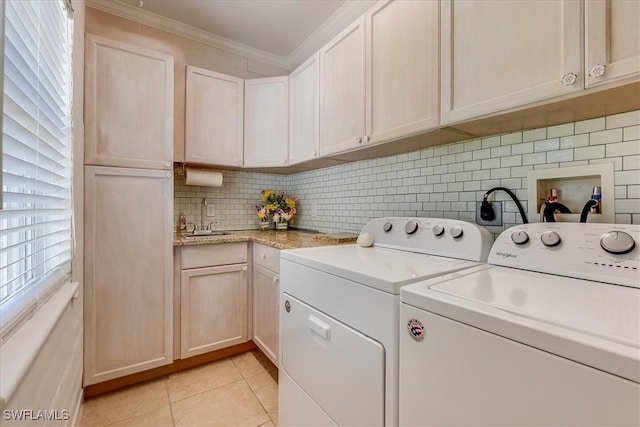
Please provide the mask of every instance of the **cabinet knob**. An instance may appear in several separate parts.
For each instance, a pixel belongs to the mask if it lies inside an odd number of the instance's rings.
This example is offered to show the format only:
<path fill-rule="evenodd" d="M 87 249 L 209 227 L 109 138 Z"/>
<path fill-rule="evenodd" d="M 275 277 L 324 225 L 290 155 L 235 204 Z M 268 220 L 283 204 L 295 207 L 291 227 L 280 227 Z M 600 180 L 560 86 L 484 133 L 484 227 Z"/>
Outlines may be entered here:
<path fill-rule="evenodd" d="M 261 256 L 263 260 L 266 260 L 267 257 L 266 254 L 262 254 Z"/>
<path fill-rule="evenodd" d="M 276 276 L 273 277 L 273 282 L 276 283 L 274 282 L 278 282 L 278 277 Z"/>
<path fill-rule="evenodd" d="M 287 160 L 285 158 L 282 162 L 283 165 L 286 165 L 287 164 Z"/>
<path fill-rule="evenodd" d="M 242 269 L 243 272 L 246 272 L 248 268 L 246 267 L 248 266 L 243 266 Z"/>
<path fill-rule="evenodd" d="M 363 140 L 365 143 L 369 141 L 369 136 L 367 135 L 366 134 L 363 138 Z"/>
<path fill-rule="evenodd" d="M 165 165 L 166 168 L 170 168 L 172 165 L 172 163 L 168 161 L 166 161 L 164 165 Z"/>
<path fill-rule="evenodd" d="M 360 137 L 356 137 L 355 141 L 356 141 L 357 144 L 361 144 L 362 142 L 362 138 Z"/>
<path fill-rule="evenodd" d="M 563 75 L 561 80 L 562 84 L 566 86 L 570 86 L 574 84 L 577 80 L 577 75 L 571 72 L 564 75 Z"/>
<path fill-rule="evenodd" d="M 167 172 L 166 175 L 167 178 L 171 178 L 172 177 L 172 173 L 171 172 Z"/>
<path fill-rule="evenodd" d="M 605 74 L 606 69 L 606 65 L 600 64 L 599 64 L 595 66 L 589 71 L 589 76 L 595 78 L 601 77 L 601 76 Z"/>
<path fill-rule="evenodd" d="M 318 154 L 317 151 L 313 151 L 313 157 L 317 157 Z"/>

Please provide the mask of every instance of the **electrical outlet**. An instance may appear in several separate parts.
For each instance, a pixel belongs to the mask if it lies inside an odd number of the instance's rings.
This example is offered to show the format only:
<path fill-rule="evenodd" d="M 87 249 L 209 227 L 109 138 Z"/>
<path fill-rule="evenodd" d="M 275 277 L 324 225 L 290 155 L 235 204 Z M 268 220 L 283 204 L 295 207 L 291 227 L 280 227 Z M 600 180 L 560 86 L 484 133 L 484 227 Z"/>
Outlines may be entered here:
<path fill-rule="evenodd" d="M 215 208 L 214 204 L 209 203 L 207 206 L 207 212 L 206 210 L 207 217 L 215 217 Z"/>
<path fill-rule="evenodd" d="M 496 226 L 500 226 L 503 224 L 502 217 L 502 201 L 495 201 L 493 202 L 489 202 L 493 209 L 495 214 L 495 218 L 491 221 L 487 221 L 482 219 L 480 215 L 481 203 L 483 202 L 476 202 L 476 224 L 485 226 L 487 225 Z"/>

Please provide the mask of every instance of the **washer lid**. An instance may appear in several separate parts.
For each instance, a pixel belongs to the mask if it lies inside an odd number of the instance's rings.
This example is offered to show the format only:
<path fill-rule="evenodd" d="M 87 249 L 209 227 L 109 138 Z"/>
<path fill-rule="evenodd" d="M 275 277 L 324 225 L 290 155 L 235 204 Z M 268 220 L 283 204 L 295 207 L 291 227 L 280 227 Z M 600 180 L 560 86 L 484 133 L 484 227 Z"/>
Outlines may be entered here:
<path fill-rule="evenodd" d="M 408 286 L 401 291 L 401 301 L 409 304 L 468 324 L 635 381 L 640 383 L 640 290 L 635 288 L 486 265 L 453 275 Z"/>
<path fill-rule="evenodd" d="M 411 252 L 379 247 L 361 247 L 357 245 L 341 245 L 287 250 L 281 251 L 281 259 L 287 260 L 325 272 L 393 294 L 398 294 L 401 287 L 407 284 L 439 276 L 462 269 L 480 264 L 475 262 Z"/>

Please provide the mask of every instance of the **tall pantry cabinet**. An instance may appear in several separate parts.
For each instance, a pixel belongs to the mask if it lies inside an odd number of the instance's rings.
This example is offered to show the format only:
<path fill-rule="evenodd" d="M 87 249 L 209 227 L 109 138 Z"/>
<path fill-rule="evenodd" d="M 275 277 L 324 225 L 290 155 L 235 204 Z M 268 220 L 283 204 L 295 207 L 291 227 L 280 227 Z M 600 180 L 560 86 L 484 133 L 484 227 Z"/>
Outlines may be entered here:
<path fill-rule="evenodd" d="M 85 335 L 85 362 L 84 385 L 90 385 L 171 363 L 173 359 L 172 238 L 173 173 L 173 58 L 168 55 L 87 34 L 85 61 L 85 285 L 84 297 Z"/>

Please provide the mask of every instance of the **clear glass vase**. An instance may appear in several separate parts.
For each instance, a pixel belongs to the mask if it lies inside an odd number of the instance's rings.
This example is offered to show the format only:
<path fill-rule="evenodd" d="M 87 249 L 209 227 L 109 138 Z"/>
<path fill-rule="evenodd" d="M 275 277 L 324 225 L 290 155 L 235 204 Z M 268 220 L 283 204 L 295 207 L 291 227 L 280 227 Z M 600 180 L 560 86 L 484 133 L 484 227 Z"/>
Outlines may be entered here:
<path fill-rule="evenodd" d="M 269 230 L 269 221 L 259 221 L 259 230 L 261 231 L 265 231 Z"/>
<path fill-rule="evenodd" d="M 276 230 L 279 231 L 286 231 L 288 228 L 288 222 L 284 221 L 282 221 L 276 223 Z"/>

